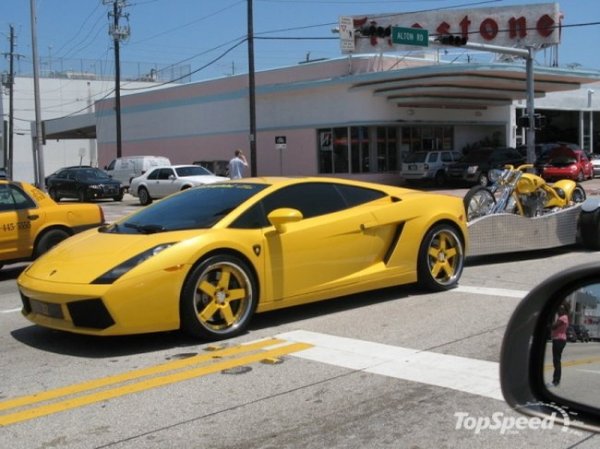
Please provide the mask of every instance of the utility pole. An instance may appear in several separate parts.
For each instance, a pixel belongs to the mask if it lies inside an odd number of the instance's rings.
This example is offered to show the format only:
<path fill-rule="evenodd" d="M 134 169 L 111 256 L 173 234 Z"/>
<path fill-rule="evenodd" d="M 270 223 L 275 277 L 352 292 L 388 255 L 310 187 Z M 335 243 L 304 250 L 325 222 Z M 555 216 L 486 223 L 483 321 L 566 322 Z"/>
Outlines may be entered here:
<path fill-rule="evenodd" d="M 256 118 L 255 95 L 255 77 L 254 54 L 253 27 L 253 4 L 252 0 L 247 0 L 247 10 L 248 52 L 249 74 L 249 105 L 250 131 L 249 138 L 251 162 L 251 176 L 257 176 L 257 165 L 256 142 Z"/>
<path fill-rule="evenodd" d="M 123 8 L 126 6 L 127 0 L 103 0 L 104 5 L 112 3 L 113 7 L 113 11 L 109 13 L 109 17 L 113 17 L 113 22 L 109 29 L 109 35 L 113 38 L 114 46 L 115 68 L 115 103 L 116 125 L 116 157 L 122 157 L 121 117 L 120 86 L 120 41 L 128 38 L 130 34 L 130 30 L 129 26 L 120 26 L 119 21 L 121 17 L 128 19 L 128 14 L 123 14 Z"/>
<path fill-rule="evenodd" d="M 41 120 L 41 107 L 40 98 L 39 75 L 39 60 L 37 50 L 37 15 L 36 11 L 35 0 L 30 0 L 31 27 L 32 41 L 32 58 L 33 66 L 34 88 L 35 122 L 35 135 L 33 141 L 33 150 L 34 170 L 35 184 L 39 189 L 44 189 L 44 180 L 45 176 L 44 171 L 43 148 L 43 132 Z"/>
<path fill-rule="evenodd" d="M 4 155 L 4 166 L 10 179 L 13 173 L 14 125 L 14 59 L 22 56 L 15 53 L 15 38 L 14 27 L 10 24 L 9 41 L 9 53 L 2 54 L 9 59 L 9 72 L 2 77 L 2 86 L 7 87 L 9 95 L 8 128 L 8 146 Z M 2 117 L 2 127 L 4 121 Z"/>

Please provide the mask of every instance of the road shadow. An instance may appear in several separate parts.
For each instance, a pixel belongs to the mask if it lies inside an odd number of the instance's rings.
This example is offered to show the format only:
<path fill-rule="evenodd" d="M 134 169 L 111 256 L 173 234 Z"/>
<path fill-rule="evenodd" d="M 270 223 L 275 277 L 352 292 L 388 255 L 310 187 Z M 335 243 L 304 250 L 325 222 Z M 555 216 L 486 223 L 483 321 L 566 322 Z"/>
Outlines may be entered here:
<path fill-rule="evenodd" d="M 197 354 L 213 344 L 227 345 L 228 340 L 212 341 L 191 338 L 180 331 L 163 332 L 125 336 L 90 336 L 49 329 L 34 324 L 10 332 L 13 338 L 23 344 L 42 351 L 84 358 L 106 358 L 139 354 L 172 349 L 180 349 L 182 353 L 170 357 L 183 357 Z M 421 290 L 416 284 L 412 284 L 345 296 L 270 312 L 261 313 L 254 316 L 246 333 L 317 317 L 329 315 L 393 300 L 401 300 L 411 296 L 429 293 Z"/>

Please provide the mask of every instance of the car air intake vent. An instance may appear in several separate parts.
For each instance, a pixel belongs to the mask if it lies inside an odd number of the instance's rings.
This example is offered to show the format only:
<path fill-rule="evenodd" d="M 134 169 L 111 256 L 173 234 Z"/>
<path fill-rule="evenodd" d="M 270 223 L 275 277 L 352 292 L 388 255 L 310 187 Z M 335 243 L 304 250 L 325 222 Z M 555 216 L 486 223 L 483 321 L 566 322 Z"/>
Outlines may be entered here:
<path fill-rule="evenodd" d="M 23 305 L 23 311 L 26 316 L 32 312 L 32 309 L 30 301 L 28 297 L 26 296 L 21 292 L 20 294 Z"/>
<path fill-rule="evenodd" d="M 78 327 L 84 327 L 98 329 L 105 329 L 115 324 L 115 323 L 100 298 L 78 301 L 69 303 L 67 307 L 71 316 L 74 325 Z"/>

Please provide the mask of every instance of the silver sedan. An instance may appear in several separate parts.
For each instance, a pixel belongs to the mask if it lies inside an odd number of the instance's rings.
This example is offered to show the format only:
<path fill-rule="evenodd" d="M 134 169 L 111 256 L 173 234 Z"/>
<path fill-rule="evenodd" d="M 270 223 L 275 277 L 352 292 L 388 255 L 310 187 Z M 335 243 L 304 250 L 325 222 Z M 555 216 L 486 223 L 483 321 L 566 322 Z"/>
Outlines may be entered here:
<path fill-rule="evenodd" d="M 129 193 L 135 197 L 138 197 L 141 204 L 144 205 L 150 204 L 154 199 L 159 199 L 181 190 L 200 185 L 213 183 L 230 179 L 225 177 L 217 176 L 203 167 L 195 165 L 175 165 L 171 166 L 162 166 L 153 168 L 140 176 L 132 179 L 129 189 Z"/>

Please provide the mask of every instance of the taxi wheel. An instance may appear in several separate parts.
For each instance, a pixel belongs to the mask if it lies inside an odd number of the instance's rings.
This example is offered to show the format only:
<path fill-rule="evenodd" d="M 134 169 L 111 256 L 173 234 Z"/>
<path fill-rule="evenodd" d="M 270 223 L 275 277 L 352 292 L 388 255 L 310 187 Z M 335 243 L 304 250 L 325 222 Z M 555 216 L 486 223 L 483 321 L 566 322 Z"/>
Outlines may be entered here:
<path fill-rule="evenodd" d="M 206 259 L 193 269 L 183 288 L 180 303 L 181 330 L 194 337 L 215 340 L 233 337 L 243 332 L 248 325 L 257 305 L 258 293 L 254 276 L 252 272 L 244 261 L 236 257 L 228 255 L 216 255 Z"/>
<path fill-rule="evenodd" d="M 463 243 L 457 231 L 453 226 L 446 224 L 437 224 L 428 231 L 423 240 L 420 247 L 417 265 L 418 282 L 421 287 L 427 290 L 434 291 L 441 291 L 450 289 L 455 287 L 462 273 L 465 257 Z"/>
<path fill-rule="evenodd" d="M 56 245 L 70 236 L 68 232 L 62 229 L 51 229 L 42 235 L 39 239 L 35 247 L 34 254 L 35 259 L 40 256 L 46 252 L 51 248 Z"/>

